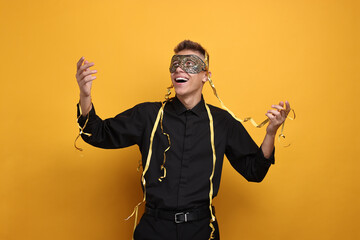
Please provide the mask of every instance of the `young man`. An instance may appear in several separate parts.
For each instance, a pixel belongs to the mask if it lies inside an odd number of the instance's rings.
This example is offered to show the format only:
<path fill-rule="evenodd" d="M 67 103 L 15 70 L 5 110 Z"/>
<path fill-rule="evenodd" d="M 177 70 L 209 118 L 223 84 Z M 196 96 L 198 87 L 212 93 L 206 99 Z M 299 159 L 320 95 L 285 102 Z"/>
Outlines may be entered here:
<path fill-rule="evenodd" d="M 270 165 L 274 163 L 274 140 L 277 130 L 285 120 L 290 110 L 290 105 L 286 101 L 286 109 L 282 101 L 266 113 L 269 119 L 269 123 L 264 140 L 260 148 L 256 145 L 240 122 L 225 110 L 206 104 L 202 96 L 203 85 L 211 78 L 208 69 L 209 56 L 200 44 L 185 39 L 174 49 L 175 53 L 171 61 L 170 70 L 172 84 L 175 90 L 176 96 L 163 102 L 149 103 L 142 103 L 112 118 L 103 120 L 98 117 L 91 102 L 91 86 L 95 76 L 96 70 L 89 70 L 95 63 L 90 63 L 81 58 L 77 64 L 77 72 L 76 76 L 80 90 L 80 102 L 78 106 L 80 133 L 84 141 L 94 146 L 104 148 L 121 148 L 136 144 L 138 145 L 142 155 L 144 199 L 146 203 L 146 209 L 134 233 L 134 240 L 189 239 L 203 240 L 212 239 L 219 239 L 219 231 L 211 199 L 216 196 L 219 189 L 223 158 L 226 155 L 234 169 L 249 181 L 260 182 L 265 176 Z"/>

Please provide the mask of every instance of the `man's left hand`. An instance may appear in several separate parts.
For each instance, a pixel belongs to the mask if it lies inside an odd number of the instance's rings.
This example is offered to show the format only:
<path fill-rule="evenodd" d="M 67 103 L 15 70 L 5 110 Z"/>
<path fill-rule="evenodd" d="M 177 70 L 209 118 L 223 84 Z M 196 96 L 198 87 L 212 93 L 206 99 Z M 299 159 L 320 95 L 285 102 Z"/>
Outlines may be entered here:
<path fill-rule="evenodd" d="M 283 124 L 287 117 L 287 116 L 291 110 L 289 102 L 287 100 L 285 103 L 281 101 L 278 105 L 274 105 L 270 106 L 274 109 L 269 110 L 266 114 L 266 115 L 269 119 L 269 124 L 266 130 L 267 130 L 267 134 L 272 135 L 270 136 L 275 136 L 278 128 Z M 285 107 L 286 105 L 286 109 Z"/>

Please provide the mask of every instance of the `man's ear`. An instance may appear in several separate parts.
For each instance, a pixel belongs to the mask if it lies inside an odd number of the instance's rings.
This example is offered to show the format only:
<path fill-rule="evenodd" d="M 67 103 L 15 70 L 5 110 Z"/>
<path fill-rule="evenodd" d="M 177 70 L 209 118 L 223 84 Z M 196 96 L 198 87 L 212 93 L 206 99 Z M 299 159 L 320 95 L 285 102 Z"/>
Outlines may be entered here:
<path fill-rule="evenodd" d="M 209 71 L 205 73 L 203 80 L 204 83 L 209 80 L 210 77 L 211 79 L 211 72 Z"/>

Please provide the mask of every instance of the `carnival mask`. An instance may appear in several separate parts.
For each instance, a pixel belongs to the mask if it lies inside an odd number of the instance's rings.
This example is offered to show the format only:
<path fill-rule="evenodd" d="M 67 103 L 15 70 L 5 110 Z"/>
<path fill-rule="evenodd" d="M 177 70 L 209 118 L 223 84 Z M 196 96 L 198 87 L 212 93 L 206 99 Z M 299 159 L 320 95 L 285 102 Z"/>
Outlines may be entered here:
<path fill-rule="evenodd" d="M 171 60 L 170 69 L 170 73 L 174 73 L 178 67 L 179 67 L 186 72 L 192 74 L 196 74 L 206 70 L 206 65 L 202 59 L 199 56 L 195 55 L 174 55 Z"/>

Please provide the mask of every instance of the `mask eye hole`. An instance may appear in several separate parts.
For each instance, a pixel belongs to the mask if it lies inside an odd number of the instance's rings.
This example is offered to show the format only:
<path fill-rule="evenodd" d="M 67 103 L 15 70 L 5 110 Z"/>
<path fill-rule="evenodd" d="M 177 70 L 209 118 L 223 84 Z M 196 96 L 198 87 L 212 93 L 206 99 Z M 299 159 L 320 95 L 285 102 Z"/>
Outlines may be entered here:
<path fill-rule="evenodd" d="M 172 64 L 173 67 L 175 68 L 179 67 L 179 62 L 178 61 L 174 61 Z"/>
<path fill-rule="evenodd" d="M 185 67 L 191 67 L 195 66 L 195 62 L 194 62 L 190 60 L 189 60 L 185 62 Z"/>

